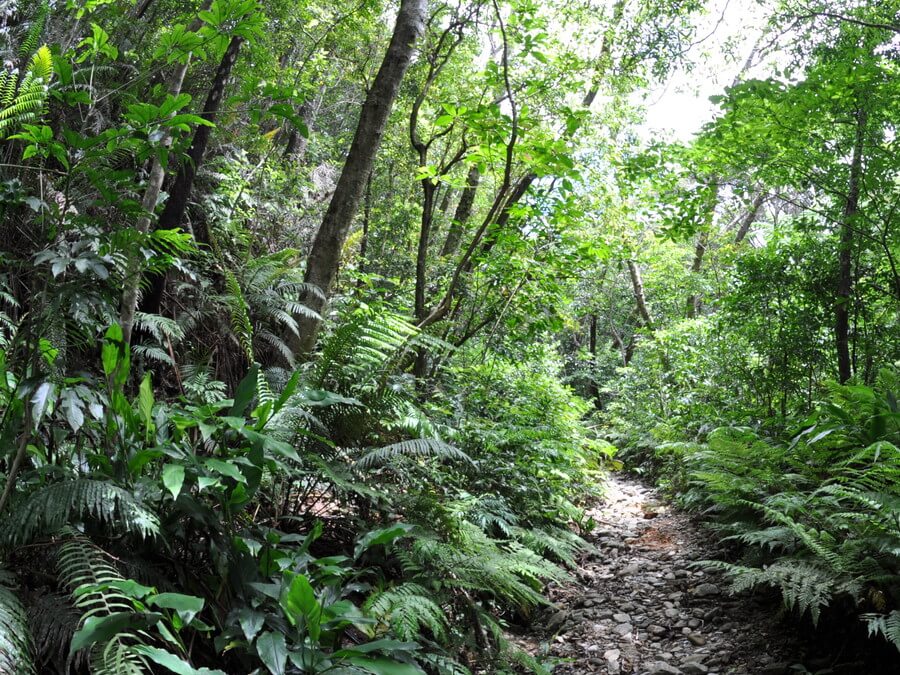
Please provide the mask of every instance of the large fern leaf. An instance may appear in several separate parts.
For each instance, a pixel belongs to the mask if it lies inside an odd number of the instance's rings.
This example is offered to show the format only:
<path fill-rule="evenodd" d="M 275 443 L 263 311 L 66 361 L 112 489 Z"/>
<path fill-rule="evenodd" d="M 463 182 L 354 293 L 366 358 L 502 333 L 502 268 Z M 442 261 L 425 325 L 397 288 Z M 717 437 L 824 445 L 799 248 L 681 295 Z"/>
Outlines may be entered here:
<path fill-rule="evenodd" d="M 0 530 L 0 540 L 11 546 L 23 545 L 41 534 L 55 533 L 65 526 L 92 518 L 113 532 L 136 534 L 142 537 L 154 536 L 159 530 L 159 522 L 155 513 L 147 507 L 132 493 L 108 482 L 84 478 L 80 478 L 43 486 L 15 505 Z"/>
<path fill-rule="evenodd" d="M 16 585 L 14 576 L 7 571 L 0 568 L 0 673 L 12 675 L 26 675 L 34 672 L 32 659 L 31 641 L 26 612 L 13 589 Z"/>

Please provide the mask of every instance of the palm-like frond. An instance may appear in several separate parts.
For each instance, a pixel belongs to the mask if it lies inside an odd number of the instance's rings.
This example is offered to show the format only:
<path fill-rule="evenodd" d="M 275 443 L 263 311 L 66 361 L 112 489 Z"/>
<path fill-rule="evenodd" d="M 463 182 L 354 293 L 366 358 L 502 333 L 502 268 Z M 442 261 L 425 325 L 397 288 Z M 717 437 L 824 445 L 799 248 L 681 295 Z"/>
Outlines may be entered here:
<path fill-rule="evenodd" d="M 0 568 L 0 672 L 12 675 L 26 675 L 34 672 L 30 633 L 25 609 L 14 591 L 16 586 L 15 579 L 9 572 Z"/>
<path fill-rule="evenodd" d="M 55 533 L 66 525 L 82 522 L 90 518 L 102 524 L 111 531 L 149 537 L 159 533 L 159 522 L 155 513 L 141 502 L 134 494 L 109 482 L 84 478 L 79 478 L 47 485 L 39 488 L 23 500 L 17 503 L 0 529 L 0 540 L 11 546 L 21 545 L 42 534 Z"/>

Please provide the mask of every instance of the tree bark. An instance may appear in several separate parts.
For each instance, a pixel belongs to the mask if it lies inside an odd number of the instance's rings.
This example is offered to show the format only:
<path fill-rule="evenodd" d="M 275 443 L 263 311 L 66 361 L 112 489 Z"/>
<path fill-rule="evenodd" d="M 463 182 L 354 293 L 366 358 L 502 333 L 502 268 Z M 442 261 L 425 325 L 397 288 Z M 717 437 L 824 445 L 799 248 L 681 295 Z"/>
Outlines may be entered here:
<path fill-rule="evenodd" d="M 841 223 L 838 262 L 838 282 L 836 291 L 835 314 L 835 338 L 838 366 L 839 381 L 844 384 L 852 375 L 852 364 L 849 343 L 849 312 L 853 282 L 852 265 L 853 234 L 854 222 L 859 210 L 860 186 L 863 167 L 863 154 L 867 117 L 865 110 L 859 108 L 856 112 L 856 130 L 849 176 L 849 183 Z"/>
<path fill-rule="evenodd" d="M 119 322 L 123 332 L 123 342 L 130 344 L 139 295 L 141 273 L 139 257 L 136 255 L 131 257 L 127 266 L 120 311 Z M 151 164 L 150 172 L 141 202 L 143 214 L 135 224 L 135 230 L 143 236 L 149 231 L 165 176 L 165 170 L 158 154 L 155 154 Z M 186 58 L 184 63 L 180 64 L 170 80 L 168 93 L 174 97 L 180 94 L 190 60 Z M 167 132 L 159 144 L 167 151 L 172 142 L 172 136 Z"/>
<path fill-rule="evenodd" d="M 736 245 L 741 243 L 747 235 L 751 226 L 755 222 L 761 208 L 766 198 L 765 193 L 760 192 L 753 201 L 750 209 L 741 222 L 735 235 L 734 242 Z"/>
<path fill-rule="evenodd" d="M 467 174 L 466 183 L 461 195 L 440 254 L 442 257 L 453 256 L 458 250 L 464 229 L 473 211 L 474 203 L 480 180 L 480 174 L 476 166 L 472 166 Z"/>
<path fill-rule="evenodd" d="M 634 296 L 639 314 L 645 327 L 650 331 L 654 331 L 654 323 L 647 304 L 641 271 L 636 263 L 632 258 L 626 261 L 629 272 Z"/>
<path fill-rule="evenodd" d="M 192 190 L 198 169 L 202 163 L 212 132 L 212 127 L 198 124 L 187 155 L 187 161 L 182 162 L 170 191 L 167 201 L 159 219 L 158 228 L 163 229 L 174 228 L 181 224 Z M 243 40 L 241 36 L 233 36 L 218 66 L 200 116 L 209 122 L 214 123 L 224 95 L 225 87 L 238 57 Z M 203 228 L 194 231 L 195 240 L 200 243 L 209 244 L 208 232 Z"/>
<path fill-rule="evenodd" d="M 427 4 L 425 0 L 402 0 L 387 52 L 363 104 L 358 125 L 333 196 L 315 238 L 308 257 L 305 282 L 320 289 L 321 295 L 307 292 L 303 299 L 307 307 L 321 314 L 330 295 L 339 266 L 341 252 L 353 220 L 358 210 L 367 181 L 401 82 L 412 59 L 417 41 L 424 32 Z M 307 353 L 314 348 L 321 319 L 298 314 L 299 338 L 290 340 L 295 353 Z"/>
<path fill-rule="evenodd" d="M 596 314 L 591 314 L 589 325 L 589 347 L 591 372 L 588 387 L 588 393 L 598 411 L 602 409 L 602 403 L 599 388 L 596 380 L 597 372 L 597 330 L 598 318 Z"/>
<path fill-rule="evenodd" d="M 178 172 L 169 192 L 169 196 L 157 223 L 156 229 L 171 229 L 181 225 L 192 191 L 197 172 L 202 162 L 211 137 L 212 127 L 204 125 L 198 125 L 187 154 L 187 159 L 181 163 Z M 223 98 L 226 85 L 237 59 L 244 39 L 235 35 L 231 40 L 218 66 L 200 116 L 209 122 L 214 123 Z M 159 313 L 166 282 L 166 272 L 150 275 L 148 292 L 141 302 L 141 310 L 148 313 Z M 199 243 L 209 244 L 209 234 L 204 225 L 193 228 L 194 239 Z"/>

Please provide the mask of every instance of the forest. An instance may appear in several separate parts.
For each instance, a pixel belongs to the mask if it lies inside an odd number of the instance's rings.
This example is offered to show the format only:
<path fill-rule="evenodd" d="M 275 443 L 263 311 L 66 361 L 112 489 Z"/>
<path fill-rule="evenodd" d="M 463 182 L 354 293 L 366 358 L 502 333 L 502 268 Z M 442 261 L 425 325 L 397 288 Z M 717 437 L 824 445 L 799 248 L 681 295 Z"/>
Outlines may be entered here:
<path fill-rule="evenodd" d="M 0 674 L 352 675 L 898 673 L 900 664 L 900 1 L 892 0 L 8 0 L 0 4 L 0 669 Z M 682 133 L 661 131 L 650 116 L 681 125 Z M 693 108 L 671 94 L 678 87 L 693 91 Z"/>

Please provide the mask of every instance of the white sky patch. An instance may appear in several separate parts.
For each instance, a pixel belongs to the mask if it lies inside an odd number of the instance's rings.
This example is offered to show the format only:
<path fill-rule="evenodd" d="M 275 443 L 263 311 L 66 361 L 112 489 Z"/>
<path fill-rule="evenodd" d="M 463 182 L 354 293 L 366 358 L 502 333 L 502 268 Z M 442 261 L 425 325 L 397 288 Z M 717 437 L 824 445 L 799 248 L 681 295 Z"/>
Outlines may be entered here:
<path fill-rule="evenodd" d="M 706 14 L 697 19 L 697 42 L 685 56 L 685 61 L 694 65 L 689 71 L 680 68 L 669 74 L 665 83 L 635 95 L 634 102 L 646 108 L 646 119 L 639 132 L 647 140 L 689 141 L 694 134 L 715 115 L 716 105 L 709 101 L 709 97 L 720 94 L 733 83 L 751 52 L 761 32 L 765 18 L 759 5 L 741 0 L 712 0 Z"/>

